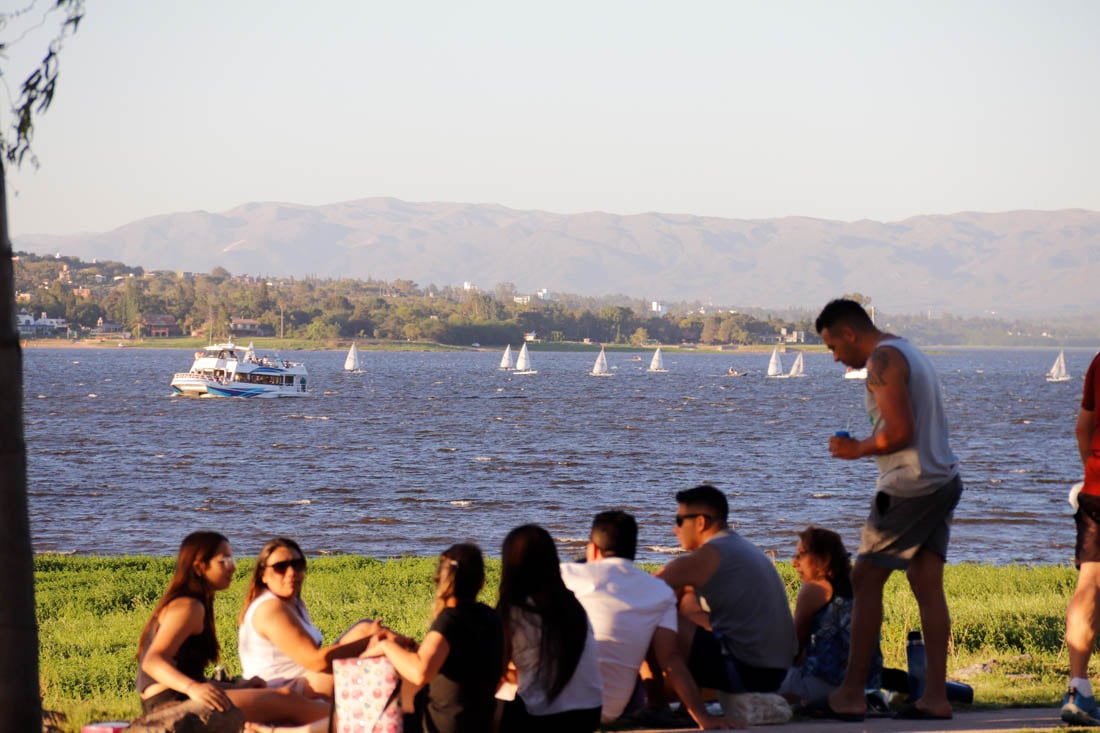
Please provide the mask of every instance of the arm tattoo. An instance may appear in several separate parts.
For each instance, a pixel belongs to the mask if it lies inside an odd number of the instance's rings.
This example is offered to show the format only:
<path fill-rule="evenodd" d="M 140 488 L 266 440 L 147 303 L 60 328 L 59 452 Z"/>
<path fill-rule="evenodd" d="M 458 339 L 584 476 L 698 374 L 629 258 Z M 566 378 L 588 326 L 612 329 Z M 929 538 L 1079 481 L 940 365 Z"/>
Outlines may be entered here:
<path fill-rule="evenodd" d="M 890 365 L 890 358 L 889 349 L 877 348 L 873 353 L 868 365 L 868 384 L 877 387 L 882 387 L 886 385 L 886 372 Z"/>

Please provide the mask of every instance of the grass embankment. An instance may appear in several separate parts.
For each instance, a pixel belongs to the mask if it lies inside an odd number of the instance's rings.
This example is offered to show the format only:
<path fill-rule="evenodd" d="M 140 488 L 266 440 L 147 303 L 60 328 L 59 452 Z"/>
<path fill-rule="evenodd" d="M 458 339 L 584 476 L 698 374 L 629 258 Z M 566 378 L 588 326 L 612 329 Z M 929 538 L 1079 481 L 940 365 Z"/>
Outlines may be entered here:
<path fill-rule="evenodd" d="M 41 556 L 36 559 L 38 617 L 41 647 L 41 674 L 44 708 L 65 713 L 72 731 L 93 720 L 130 719 L 139 715 L 139 705 L 134 689 L 136 638 L 169 579 L 174 561 L 166 558 L 136 557 L 117 558 Z M 989 671 L 964 675 L 975 688 L 978 705 L 1053 704 L 1060 699 L 1068 663 L 1063 643 L 1064 612 L 1077 577 L 1070 567 L 1002 567 L 959 565 L 947 567 L 946 586 L 954 623 L 949 673 L 984 663 Z M 435 558 L 380 560 L 355 556 L 314 558 L 303 594 L 314 621 L 329 641 L 361 617 L 376 617 L 402 633 L 421 638 L 428 628 Z M 906 632 L 919 626 L 917 609 L 903 578 L 896 573 L 887 587 L 882 643 L 887 665 L 904 668 Z M 241 562 L 233 587 L 217 596 L 216 615 L 224 665 L 232 675 L 240 672 L 236 649 L 236 618 L 252 563 Z M 491 561 L 483 601 L 494 605 L 499 577 L 499 561 Z M 778 565 L 793 601 L 798 582 L 788 562 Z"/>

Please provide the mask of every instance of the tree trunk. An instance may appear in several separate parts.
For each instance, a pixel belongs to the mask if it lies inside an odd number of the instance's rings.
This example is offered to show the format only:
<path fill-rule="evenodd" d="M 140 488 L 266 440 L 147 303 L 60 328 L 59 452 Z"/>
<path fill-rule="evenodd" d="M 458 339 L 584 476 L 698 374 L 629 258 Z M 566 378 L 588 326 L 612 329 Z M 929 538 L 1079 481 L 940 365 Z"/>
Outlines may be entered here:
<path fill-rule="evenodd" d="M 15 300 L 12 249 L 8 229 L 4 164 L 0 159 L 0 590 L 0 733 L 23 733 L 42 730 L 42 719 L 38 665 L 38 629 L 36 619 L 33 554 L 30 536 L 27 497 L 26 449 L 23 430 L 23 387 L 22 357 L 15 319 Z"/>

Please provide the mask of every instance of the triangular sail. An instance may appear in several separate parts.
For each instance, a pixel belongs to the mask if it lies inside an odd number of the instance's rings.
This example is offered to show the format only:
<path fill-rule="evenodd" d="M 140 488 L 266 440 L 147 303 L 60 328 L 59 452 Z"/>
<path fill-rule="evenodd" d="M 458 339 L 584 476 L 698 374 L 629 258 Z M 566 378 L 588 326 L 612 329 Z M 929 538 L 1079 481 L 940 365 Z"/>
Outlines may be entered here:
<path fill-rule="evenodd" d="M 1047 375 L 1047 381 L 1054 382 L 1058 382 L 1069 381 L 1070 377 L 1067 370 L 1065 362 L 1064 350 L 1060 350 L 1059 354 Z"/>
<path fill-rule="evenodd" d="M 797 355 L 795 360 L 787 377 L 800 377 L 805 376 L 804 367 L 804 357 L 801 351 Z"/>
<path fill-rule="evenodd" d="M 357 347 L 355 343 L 353 343 L 350 348 L 346 357 L 344 365 L 345 371 L 360 371 L 361 367 Z"/>
<path fill-rule="evenodd" d="M 651 372 L 661 372 L 668 371 L 664 368 L 661 350 L 659 345 L 655 351 L 648 369 Z"/>
<path fill-rule="evenodd" d="M 594 364 L 591 374 L 599 376 L 610 374 L 608 367 L 604 347 L 601 346 L 601 349 Z"/>
<path fill-rule="evenodd" d="M 499 369 L 504 370 L 512 370 L 513 368 L 511 348 L 510 345 L 507 345 L 500 362 Z"/>
<path fill-rule="evenodd" d="M 778 348 L 777 346 L 773 351 L 770 359 L 767 374 L 768 377 L 772 377 L 785 376 L 783 367 Z"/>
<path fill-rule="evenodd" d="M 532 367 L 526 343 L 521 346 L 516 362 L 515 373 L 520 374 L 533 374 L 537 373 Z"/>

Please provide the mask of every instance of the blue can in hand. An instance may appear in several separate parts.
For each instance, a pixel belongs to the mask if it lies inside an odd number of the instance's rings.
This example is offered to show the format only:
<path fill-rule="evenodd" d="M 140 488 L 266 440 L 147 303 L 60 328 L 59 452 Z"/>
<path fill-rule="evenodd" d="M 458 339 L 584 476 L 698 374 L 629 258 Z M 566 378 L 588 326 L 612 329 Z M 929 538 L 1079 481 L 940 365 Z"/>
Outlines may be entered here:
<path fill-rule="evenodd" d="M 835 437 L 847 438 L 851 438 L 850 433 L 846 430 L 839 430 L 834 433 Z"/>

